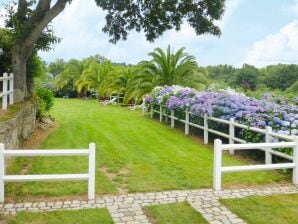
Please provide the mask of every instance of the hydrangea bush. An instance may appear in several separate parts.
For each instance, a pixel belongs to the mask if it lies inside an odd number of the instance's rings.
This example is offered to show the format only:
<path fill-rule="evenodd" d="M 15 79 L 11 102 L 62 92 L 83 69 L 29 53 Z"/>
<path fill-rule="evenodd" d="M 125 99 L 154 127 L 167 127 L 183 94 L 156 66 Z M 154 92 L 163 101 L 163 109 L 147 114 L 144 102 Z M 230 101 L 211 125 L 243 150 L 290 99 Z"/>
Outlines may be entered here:
<path fill-rule="evenodd" d="M 156 87 L 151 94 L 146 97 L 146 102 L 150 103 L 150 105 L 156 108 L 162 105 L 169 110 L 173 110 L 176 112 L 188 110 L 192 113 L 192 116 L 203 116 L 205 113 L 209 116 L 227 120 L 231 118 L 234 118 L 236 122 L 247 125 L 251 127 L 264 128 L 270 125 L 275 132 L 286 135 L 298 135 L 298 106 L 287 104 L 283 100 L 273 98 L 270 94 L 266 93 L 261 100 L 248 97 L 231 89 L 222 90 L 215 92 L 212 91 L 200 92 L 190 88 L 178 86 L 165 86 L 163 87 Z M 245 137 L 245 131 L 241 133 L 246 141 L 255 142 L 261 139 L 253 139 L 257 136 L 248 131 Z M 278 141 L 278 139 L 274 139 L 274 141 Z"/>

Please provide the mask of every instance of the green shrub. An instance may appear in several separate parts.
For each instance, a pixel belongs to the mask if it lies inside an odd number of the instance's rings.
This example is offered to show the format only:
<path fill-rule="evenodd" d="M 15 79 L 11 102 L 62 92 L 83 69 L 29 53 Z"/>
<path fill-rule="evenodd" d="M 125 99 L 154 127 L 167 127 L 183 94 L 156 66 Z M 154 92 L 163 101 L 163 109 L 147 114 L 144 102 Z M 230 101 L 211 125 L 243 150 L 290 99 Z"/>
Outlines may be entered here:
<path fill-rule="evenodd" d="M 37 117 L 39 118 L 44 117 L 49 110 L 53 107 L 54 103 L 54 95 L 52 91 L 48 89 L 40 87 L 37 87 L 35 91 L 35 92 L 37 99 L 38 106 L 37 111 Z"/>

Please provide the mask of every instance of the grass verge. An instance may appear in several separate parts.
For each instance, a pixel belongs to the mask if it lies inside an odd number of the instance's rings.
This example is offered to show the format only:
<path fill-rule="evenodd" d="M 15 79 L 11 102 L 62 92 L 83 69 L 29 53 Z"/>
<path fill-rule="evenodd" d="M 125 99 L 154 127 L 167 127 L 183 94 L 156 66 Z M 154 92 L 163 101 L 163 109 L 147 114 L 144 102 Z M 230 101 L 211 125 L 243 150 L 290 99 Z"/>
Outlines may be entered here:
<path fill-rule="evenodd" d="M 290 224 L 298 223 L 298 194 L 288 194 L 286 195 L 262 196 L 252 196 L 239 199 L 222 199 L 221 202 L 225 205 L 232 211 L 248 223 L 253 224 Z"/>
<path fill-rule="evenodd" d="M 114 224 L 107 210 L 105 209 L 85 209 L 83 210 L 74 210 L 56 211 L 52 212 L 36 213 L 22 212 L 16 215 L 16 217 L 9 221 L 8 220 L 8 224 L 25 224 L 23 223 L 30 224 L 92 224 L 96 223 L 105 224 Z"/>
<path fill-rule="evenodd" d="M 163 205 L 149 206 L 144 208 L 145 212 L 150 220 L 152 224 L 179 224 L 183 223 L 192 224 L 207 224 L 208 222 L 203 218 L 201 214 L 194 210 L 188 203 L 184 202 L 183 203 L 179 203 L 167 204 Z"/>

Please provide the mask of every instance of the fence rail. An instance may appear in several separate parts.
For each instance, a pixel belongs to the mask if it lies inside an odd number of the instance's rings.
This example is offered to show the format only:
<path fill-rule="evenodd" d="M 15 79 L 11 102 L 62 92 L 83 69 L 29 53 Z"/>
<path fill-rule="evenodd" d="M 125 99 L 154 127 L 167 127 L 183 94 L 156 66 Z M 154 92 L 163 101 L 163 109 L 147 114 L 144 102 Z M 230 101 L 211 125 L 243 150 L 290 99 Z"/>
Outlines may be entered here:
<path fill-rule="evenodd" d="M 225 120 L 213 117 L 209 117 L 205 114 L 202 118 L 203 120 L 202 125 L 190 122 L 190 116 L 197 116 L 188 111 L 185 111 L 185 118 L 181 119 L 175 116 L 175 111 L 171 109 L 170 114 L 165 113 L 162 106 L 160 106 L 159 110 L 154 110 L 151 105 L 150 117 L 153 118 L 154 114 L 155 113 L 159 114 L 159 120 L 161 123 L 164 119 L 170 119 L 171 128 L 175 128 L 175 122 L 178 121 L 185 124 L 185 134 L 188 135 L 190 126 L 203 130 L 204 136 L 204 144 L 208 144 L 209 140 L 209 132 L 229 140 L 229 144 L 222 144 L 222 140 L 216 139 L 214 143 L 214 163 L 213 186 L 215 190 L 221 190 L 222 172 L 229 172 L 251 171 L 260 170 L 286 169 L 293 168 L 293 183 L 298 185 L 298 136 L 288 136 L 272 132 L 272 127 L 268 126 L 264 129 L 254 127 L 250 127 L 246 125 L 235 122 L 234 118 L 227 120 Z M 265 164 L 258 165 L 236 166 L 222 166 L 222 151 L 228 151 L 232 154 L 234 154 L 234 150 L 250 150 L 253 149 L 261 150 L 265 152 Z M 235 136 L 235 128 L 238 128 L 252 131 L 264 135 L 265 139 L 265 143 L 248 143 L 244 140 Z M 208 125 L 208 121 L 212 121 L 227 125 L 228 125 L 228 133 L 225 133 L 218 130 L 211 129 Z M 278 156 L 292 162 L 286 163 L 272 164 L 272 155 Z M 293 156 L 273 150 L 277 148 L 293 148 Z M 281 140 L 290 141 L 288 142 L 282 142 L 272 143 L 273 138 L 277 138 Z M 234 144 L 238 142 L 242 144 Z"/>
<path fill-rule="evenodd" d="M 180 119 L 177 117 L 175 117 L 175 111 L 173 110 L 170 111 L 170 114 L 165 113 L 162 106 L 160 106 L 159 110 L 154 110 L 151 105 L 150 117 L 153 118 L 154 114 L 159 114 L 159 119 L 161 123 L 165 118 L 170 120 L 171 129 L 175 127 L 175 122 L 178 121 L 185 124 L 185 134 L 188 135 L 189 133 L 189 126 L 194 127 L 203 130 L 204 134 L 204 144 L 208 144 L 209 140 L 209 133 L 217 135 L 229 140 L 229 144 L 240 143 L 245 144 L 248 142 L 243 139 L 239 138 L 235 136 L 235 128 L 238 128 L 248 130 L 265 135 L 265 143 L 271 143 L 273 138 L 276 138 L 287 141 L 294 141 L 295 136 L 289 136 L 281 134 L 275 133 L 273 132 L 271 127 L 267 125 L 266 129 L 262 129 L 254 127 L 250 127 L 246 125 L 235 122 L 234 118 L 227 120 L 222 119 L 213 117 L 208 117 L 206 114 L 202 117 L 203 121 L 203 125 L 196 124 L 190 121 L 190 116 L 197 116 L 188 111 L 185 111 L 185 119 Z M 294 158 L 287 154 L 280 152 L 275 151 L 268 147 L 257 148 L 265 152 L 265 164 L 272 164 L 272 155 L 278 156 L 285 159 L 291 160 Z M 217 130 L 212 129 L 208 127 L 208 121 L 212 121 L 228 125 L 229 133 L 225 133 Z M 235 149 L 231 147 L 229 150 L 229 154 L 234 154 Z"/>
<path fill-rule="evenodd" d="M 88 199 L 91 200 L 95 198 L 95 146 L 94 142 L 89 144 L 89 149 L 67 150 L 7 150 L 3 149 L 5 148 L 4 144 L 0 144 L 0 203 L 4 202 L 5 196 L 5 191 L 4 184 L 10 182 L 20 182 L 43 181 L 65 181 L 84 180 L 88 180 Z M 12 157 L 35 157 L 37 156 L 89 156 L 89 166 L 87 174 L 59 174 L 37 175 L 5 175 L 5 158 Z"/>
<path fill-rule="evenodd" d="M 3 84 L 2 87 L 2 91 L 0 94 L 0 98 L 2 98 L 2 110 L 6 110 L 7 108 L 8 102 L 11 106 L 12 105 L 14 101 L 13 96 L 14 80 L 13 73 L 10 73 L 8 76 L 8 73 L 3 73 L 3 77 L 0 77 L 0 82 L 1 80 Z"/>
<path fill-rule="evenodd" d="M 227 172 L 255 171 L 260 170 L 288 169 L 291 168 L 293 169 L 293 183 L 297 185 L 298 183 L 298 136 L 295 136 L 294 142 L 267 143 L 261 143 L 239 144 L 222 144 L 222 140 L 216 139 L 214 142 L 214 153 L 213 186 L 214 190 L 221 190 L 222 182 L 222 173 Z M 265 164 L 258 165 L 236 166 L 222 166 L 222 151 L 231 149 L 238 150 L 244 150 L 242 149 L 248 150 L 252 149 L 273 148 L 289 148 L 289 147 L 293 148 L 293 152 L 292 163 Z"/>

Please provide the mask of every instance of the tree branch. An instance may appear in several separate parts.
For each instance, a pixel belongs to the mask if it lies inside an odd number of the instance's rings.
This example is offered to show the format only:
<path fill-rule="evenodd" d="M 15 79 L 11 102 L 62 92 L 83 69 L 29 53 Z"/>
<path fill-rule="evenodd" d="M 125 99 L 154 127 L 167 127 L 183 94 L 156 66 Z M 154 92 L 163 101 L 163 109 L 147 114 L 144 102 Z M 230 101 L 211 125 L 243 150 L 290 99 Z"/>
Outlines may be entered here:
<path fill-rule="evenodd" d="M 50 9 L 51 0 L 40 0 L 38 3 L 37 7 L 36 8 L 36 12 L 37 14 L 41 12 L 44 12 Z"/>
<path fill-rule="evenodd" d="M 29 57 L 30 56 L 33 49 L 34 45 L 40 36 L 40 35 L 45 28 L 57 15 L 63 11 L 67 3 L 71 1 L 72 0 L 58 0 L 52 8 L 45 9 L 49 6 L 49 5 L 51 1 L 47 0 L 40 0 L 37 7 L 40 7 L 36 10 L 45 10 L 42 17 L 40 18 L 34 17 L 36 18 L 31 18 L 36 20 L 32 21 L 33 24 L 32 29 L 28 36 L 24 38 L 23 44 L 23 50 L 24 54 Z"/>
<path fill-rule="evenodd" d="M 26 0 L 19 0 L 18 5 L 17 13 L 17 17 L 21 24 L 22 23 L 26 21 L 26 14 L 28 5 Z"/>

